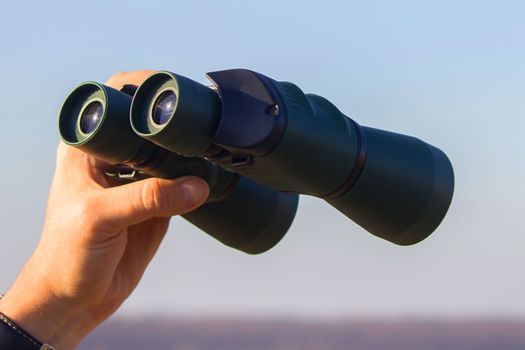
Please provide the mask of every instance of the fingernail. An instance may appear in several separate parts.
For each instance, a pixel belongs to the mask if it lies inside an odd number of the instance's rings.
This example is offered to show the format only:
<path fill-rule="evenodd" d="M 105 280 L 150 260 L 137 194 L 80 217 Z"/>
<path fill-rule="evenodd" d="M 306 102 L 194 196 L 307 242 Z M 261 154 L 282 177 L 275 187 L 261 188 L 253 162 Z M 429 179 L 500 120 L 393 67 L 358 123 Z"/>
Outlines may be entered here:
<path fill-rule="evenodd" d="M 199 179 L 189 177 L 187 178 L 182 178 L 178 181 L 184 194 L 185 199 L 185 203 L 186 203 L 188 207 L 192 207 L 196 205 L 201 204 L 206 198 L 208 190 L 204 181 Z"/>

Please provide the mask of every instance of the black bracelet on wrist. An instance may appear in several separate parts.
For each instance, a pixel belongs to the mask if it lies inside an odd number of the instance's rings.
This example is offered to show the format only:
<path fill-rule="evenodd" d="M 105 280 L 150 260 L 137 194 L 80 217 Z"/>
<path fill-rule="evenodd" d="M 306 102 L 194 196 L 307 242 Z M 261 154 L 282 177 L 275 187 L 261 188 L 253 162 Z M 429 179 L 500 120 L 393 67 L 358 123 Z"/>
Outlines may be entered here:
<path fill-rule="evenodd" d="M 39 341 L 2 313 L 0 311 L 0 350 L 54 350 L 54 348 Z"/>

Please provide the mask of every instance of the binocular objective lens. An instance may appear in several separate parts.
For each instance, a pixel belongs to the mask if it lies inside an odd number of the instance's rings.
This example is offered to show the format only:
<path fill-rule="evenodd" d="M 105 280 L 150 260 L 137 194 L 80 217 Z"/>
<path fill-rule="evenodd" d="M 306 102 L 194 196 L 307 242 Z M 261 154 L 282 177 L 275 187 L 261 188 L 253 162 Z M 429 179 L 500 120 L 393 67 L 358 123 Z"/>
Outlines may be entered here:
<path fill-rule="evenodd" d="M 158 125 L 163 125 L 167 123 L 173 114 L 175 110 L 176 105 L 177 101 L 177 96 L 174 91 L 169 90 L 160 94 L 154 103 L 153 112 L 152 118 L 154 123 Z"/>
<path fill-rule="evenodd" d="M 80 128 L 83 133 L 88 134 L 92 133 L 98 126 L 102 118 L 104 110 L 102 103 L 98 101 L 94 101 L 89 104 L 84 110 L 80 118 Z"/>

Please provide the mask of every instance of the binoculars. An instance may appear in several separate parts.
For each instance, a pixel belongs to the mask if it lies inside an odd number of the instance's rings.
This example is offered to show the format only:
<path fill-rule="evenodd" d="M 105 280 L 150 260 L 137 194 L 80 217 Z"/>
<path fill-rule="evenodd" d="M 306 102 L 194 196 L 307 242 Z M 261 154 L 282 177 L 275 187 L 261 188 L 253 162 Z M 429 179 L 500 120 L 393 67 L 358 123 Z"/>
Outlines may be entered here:
<path fill-rule="evenodd" d="M 138 87 L 127 85 L 120 90 L 92 82 L 81 84 L 66 99 L 59 115 L 59 129 L 63 141 L 88 153 L 103 163 L 103 171 L 124 181 L 152 177 L 173 178 L 193 174 L 206 180 L 210 188 L 210 196 L 206 203 L 183 217 L 224 244 L 250 254 L 262 253 L 276 245 L 287 232 L 296 214 L 299 194 L 322 198 L 342 213 L 372 234 L 399 245 L 412 245 L 428 237 L 441 223 L 450 205 L 454 189 L 454 174 L 450 161 L 442 151 L 416 138 L 360 125 L 342 113 L 326 99 L 317 95 L 303 93 L 295 84 L 275 80 L 243 68 L 207 73 L 214 86 L 209 87 L 177 74 L 166 71 L 155 72 Z"/>

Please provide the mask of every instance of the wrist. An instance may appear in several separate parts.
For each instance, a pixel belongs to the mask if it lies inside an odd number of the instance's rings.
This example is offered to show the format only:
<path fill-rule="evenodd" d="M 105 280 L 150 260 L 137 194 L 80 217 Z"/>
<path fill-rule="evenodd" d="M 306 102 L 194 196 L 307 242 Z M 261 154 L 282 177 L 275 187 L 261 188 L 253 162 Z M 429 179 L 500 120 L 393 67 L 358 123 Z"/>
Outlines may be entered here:
<path fill-rule="evenodd" d="M 25 270 L 12 287 L 0 301 L 0 312 L 32 336 L 42 342 L 61 350 L 74 349 L 80 342 L 94 327 L 90 317 L 83 313 L 70 307 L 63 301 L 56 297 L 44 287 L 26 276 Z"/>

